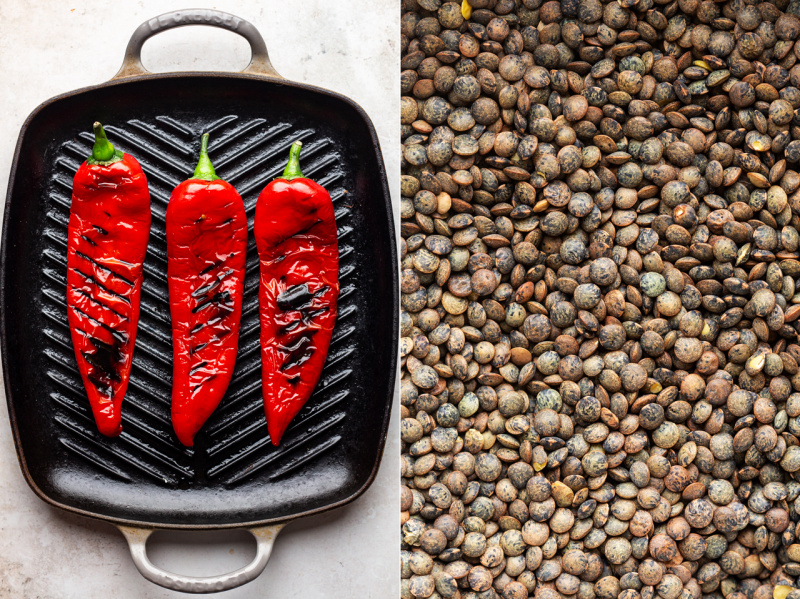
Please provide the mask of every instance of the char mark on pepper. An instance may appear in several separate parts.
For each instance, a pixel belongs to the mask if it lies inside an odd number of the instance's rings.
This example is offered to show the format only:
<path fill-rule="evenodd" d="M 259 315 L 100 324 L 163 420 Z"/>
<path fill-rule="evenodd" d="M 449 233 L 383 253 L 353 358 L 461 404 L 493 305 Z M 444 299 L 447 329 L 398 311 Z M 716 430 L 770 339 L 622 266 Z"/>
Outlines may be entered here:
<path fill-rule="evenodd" d="M 314 349 L 310 347 L 310 351 L 303 351 L 293 352 L 289 357 L 290 359 L 282 365 L 280 369 L 282 372 L 290 369 L 296 366 L 300 366 L 308 360 L 314 353 Z"/>
<path fill-rule="evenodd" d="M 77 314 L 93 323 L 95 326 L 99 326 L 107 331 L 116 339 L 123 344 L 127 343 L 127 335 L 118 331 L 117 331 L 110 326 L 95 319 L 90 316 L 75 306 L 71 305 L 69 307 Z"/>
<path fill-rule="evenodd" d="M 196 313 L 205 308 L 212 305 L 218 305 L 220 308 L 227 309 L 227 304 L 231 298 L 230 293 L 228 290 L 219 292 L 199 303 L 191 312 Z"/>
<path fill-rule="evenodd" d="M 130 306 L 130 300 L 124 296 L 117 293 L 111 290 L 98 281 L 91 275 L 85 273 L 77 268 L 73 268 L 74 272 L 75 272 L 84 278 L 84 279 L 93 284 L 101 290 L 122 300 Z"/>
<path fill-rule="evenodd" d="M 193 396 L 205 383 L 206 383 L 210 381 L 216 377 L 216 374 L 211 374 L 211 375 L 201 381 L 195 385 L 191 392 Z"/>
<path fill-rule="evenodd" d="M 218 317 L 207 320 L 209 321 L 199 323 L 194 326 L 190 331 L 190 336 L 195 334 L 201 330 L 205 327 L 210 325 L 214 325 L 220 322 L 222 319 L 221 317 Z"/>
<path fill-rule="evenodd" d="M 113 396 L 113 391 L 112 386 L 102 379 L 95 374 L 94 370 L 87 373 L 87 377 L 92 383 L 95 387 L 99 393 L 110 398 Z"/>
<path fill-rule="evenodd" d="M 316 331 L 306 331 L 292 346 L 280 346 L 279 349 L 282 353 L 288 352 L 286 360 L 279 370 L 285 371 L 295 366 L 301 365 L 311 357 L 316 349 L 312 344 L 311 338 Z"/>
<path fill-rule="evenodd" d="M 204 295 L 215 288 L 217 286 L 226 278 L 236 271 L 233 269 L 229 269 L 223 273 L 210 283 L 206 285 L 200 287 L 192 293 L 192 297 L 199 297 Z"/>
<path fill-rule="evenodd" d="M 319 217 L 316 221 L 304 229 L 300 230 L 291 237 L 296 237 L 308 233 L 313 227 L 322 222 L 323 222 Z"/>
<path fill-rule="evenodd" d="M 90 342 L 95 346 L 96 350 L 95 352 L 82 351 L 81 353 L 88 363 L 103 372 L 106 377 L 114 382 L 121 382 L 121 378 L 118 372 L 117 366 L 122 359 L 122 357 L 117 346 L 106 343 L 101 340 L 94 337 L 89 337 Z"/>
<path fill-rule="evenodd" d="M 285 344 L 287 345 L 279 345 L 278 349 L 284 352 L 288 352 L 292 353 L 298 350 L 304 346 L 309 344 L 313 335 L 318 331 L 315 330 L 304 331 L 304 333 L 296 339 L 293 345 Z"/>
<path fill-rule="evenodd" d="M 202 361 L 191 368 L 189 372 L 190 375 L 194 374 L 194 373 L 208 365 L 208 361 Z"/>
<path fill-rule="evenodd" d="M 200 272 L 200 276 L 201 275 L 207 274 L 223 264 L 225 260 L 218 260 L 208 266 Z"/>
<path fill-rule="evenodd" d="M 303 318 L 304 322 L 311 322 L 315 318 L 320 315 L 325 313 L 325 312 L 329 311 L 330 307 L 328 306 L 324 306 L 316 310 L 310 311 L 303 311 Z"/>
<path fill-rule="evenodd" d="M 76 251 L 76 255 L 81 258 L 89 262 L 101 270 L 107 272 L 116 278 L 124 282 L 133 288 L 134 283 L 127 278 L 123 276 L 111 269 L 107 266 L 99 262 L 85 254 L 79 251 Z"/>
<path fill-rule="evenodd" d="M 308 288 L 308 284 L 304 283 L 291 287 L 279 295 L 276 300 L 278 307 L 284 311 L 296 310 L 301 311 L 310 307 L 314 299 L 319 297 L 330 288 L 326 285 L 312 294 Z"/>
<path fill-rule="evenodd" d="M 70 286 L 73 291 L 86 298 L 92 303 L 97 305 L 113 313 L 122 319 L 128 321 L 128 317 L 122 314 L 116 310 L 109 306 L 108 306 L 82 289 L 74 286 Z"/>
<path fill-rule="evenodd" d="M 278 335 L 284 335 L 297 329 L 301 324 L 301 320 L 296 320 L 286 325 L 283 326 L 278 329 Z"/>
<path fill-rule="evenodd" d="M 282 239 L 277 243 L 275 245 L 276 248 L 287 241 L 294 238 L 299 236 L 304 235 L 310 231 L 314 227 L 318 224 L 323 222 L 322 219 L 318 219 L 307 227 L 301 230 L 296 232 L 289 236 Z"/>
<path fill-rule="evenodd" d="M 296 285 L 279 294 L 276 301 L 279 308 L 284 311 L 297 310 L 304 306 L 312 300 L 313 296 L 310 291 L 307 284 Z"/>

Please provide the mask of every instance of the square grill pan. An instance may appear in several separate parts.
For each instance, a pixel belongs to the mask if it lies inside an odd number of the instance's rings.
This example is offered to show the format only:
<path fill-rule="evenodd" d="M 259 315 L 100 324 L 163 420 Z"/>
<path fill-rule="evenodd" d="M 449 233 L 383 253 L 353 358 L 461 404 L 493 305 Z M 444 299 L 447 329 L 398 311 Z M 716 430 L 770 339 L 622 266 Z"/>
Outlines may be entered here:
<path fill-rule="evenodd" d="M 344 96 L 280 79 L 245 21 L 214 11 L 166 14 L 140 27 L 129 45 L 125 62 L 117 80 L 55 97 L 35 110 L 22 127 L 11 172 L 0 255 L 0 332 L 7 399 L 20 463 L 29 485 L 45 501 L 71 511 L 125 525 L 178 528 L 218 528 L 267 525 L 341 505 L 359 496 L 374 479 L 385 441 L 395 378 L 398 300 L 394 230 L 385 172 L 374 128 L 363 110 Z M 210 156 L 219 175 L 235 186 L 243 198 L 251 228 L 257 194 L 283 170 L 291 141 L 303 139 L 302 170 L 332 193 L 339 235 L 341 288 L 335 332 L 324 370 L 313 396 L 290 426 L 279 448 L 273 447 L 267 433 L 261 394 L 258 305 L 258 260 L 252 232 L 249 239 L 240 341 L 235 373 L 223 401 L 197 437 L 194 449 L 184 448 L 173 435 L 170 418 L 172 355 L 166 272 L 165 211 L 173 187 L 193 173 L 202 132 L 211 132 Z M 65 298 L 66 243 L 73 174 L 92 149 L 91 122 L 102 121 L 113 144 L 138 159 L 147 177 L 152 199 L 152 228 L 144 270 L 140 318 L 129 388 L 122 406 L 124 430 L 119 438 L 108 439 L 97 432 L 77 367 L 68 328 Z M 225 27 L 247 37 L 253 50 L 253 62 L 243 74 L 147 74 L 138 59 L 143 40 L 161 30 L 198 22 Z"/>

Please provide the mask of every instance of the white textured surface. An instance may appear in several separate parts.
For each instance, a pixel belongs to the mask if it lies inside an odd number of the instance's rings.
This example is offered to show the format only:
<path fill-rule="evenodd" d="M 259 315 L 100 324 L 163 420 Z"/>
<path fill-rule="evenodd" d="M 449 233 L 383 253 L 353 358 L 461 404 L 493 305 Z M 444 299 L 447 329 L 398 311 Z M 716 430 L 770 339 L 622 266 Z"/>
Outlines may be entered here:
<path fill-rule="evenodd" d="M 399 16 L 395 0 L 293 1 L 245 0 L 210 3 L 167 0 L 118 1 L 0 0 L 0 107 L 0 191 L 5 192 L 16 140 L 23 121 L 37 105 L 57 94 L 106 81 L 118 71 L 128 38 L 138 24 L 161 13 L 190 6 L 225 10 L 252 22 L 265 37 L 274 67 L 283 77 L 337 91 L 356 100 L 371 117 L 380 137 L 395 206 L 399 200 L 398 126 Z M 122 535 L 111 525 L 62 512 L 41 502 L 25 484 L 16 458 L 4 396 L 0 400 L 0 599 L 156 599 L 184 596 L 155 586 L 142 578 L 134 568 Z M 366 494 L 345 508 L 289 524 L 280 535 L 266 572 L 255 582 L 216 596 L 228 598 L 381 599 L 399 596 L 398 540 L 397 536 L 399 440 L 395 416 L 378 477 Z M 199 70 L 241 70 L 250 59 L 246 41 L 229 32 L 203 27 L 187 27 L 159 35 L 145 44 L 142 62 L 152 71 Z M 147 545 L 153 562 L 188 576 L 219 574 L 245 565 L 256 552 L 247 532 L 159 533 Z"/>

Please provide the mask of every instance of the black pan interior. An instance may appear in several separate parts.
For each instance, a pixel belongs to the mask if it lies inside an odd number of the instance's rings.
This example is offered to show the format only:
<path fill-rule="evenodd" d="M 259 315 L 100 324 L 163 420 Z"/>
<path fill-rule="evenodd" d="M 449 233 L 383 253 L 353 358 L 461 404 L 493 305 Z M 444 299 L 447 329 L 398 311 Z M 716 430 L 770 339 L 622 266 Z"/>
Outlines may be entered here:
<path fill-rule="evenodd" d="M 363 112 L 348 99 L 319 90 L 243 76 L 164 75 L 99 86 L 53 99 L 33 113 L 21 132 L 6 205 L 0 276 L 2 344 L 6 390 L 18 451 L 28 482 L 42 498 L 72 510 L 111 520 L 170 526 L 228 526 L 277 520 L 313 512 L 351 500 L 363 492 L 374 476 L 386 436 L 395 374 L 397 327 L 396 258 L 389 193 L 375 133 Z M 172 188 L 193 173 L 201 132 L 211 132 L 210 154 L 218 175 L 232 183 L 244 199 L 251 227 L 257 194 L 282 171 L 291 141 L 303 139 L 303 173 L 324 185 L 333 196 L 339 232 L 341 296 L 333 344 L 317 390 L 276 449 L 268 440 L 261 399 L 257 290 L 257 258 L 251 228 L 240 344 L 235 374 L 224 400 L 189 450 L 178 443 L 170 425 L 171 351 L 166 275 L 164 214 Z M 143 287 L 141 315 L 129 390 L 123 405 L 123 434 L 112 440 L 97 434 L 76 366 L 66 318 L 65 295 L 66 235 L 73 174 L 91 148 L 91 123 L 100 119 L 116 147 L 134 155 L 143 166 L 151 189 L 153 219 Z"/>

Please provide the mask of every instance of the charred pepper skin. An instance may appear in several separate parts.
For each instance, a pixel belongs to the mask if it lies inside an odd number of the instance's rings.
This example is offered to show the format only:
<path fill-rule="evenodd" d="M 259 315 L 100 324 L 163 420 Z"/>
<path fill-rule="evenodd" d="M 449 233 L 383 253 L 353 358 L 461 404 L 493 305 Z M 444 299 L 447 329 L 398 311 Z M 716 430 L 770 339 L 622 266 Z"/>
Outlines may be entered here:
<path fill-rule="evenodd" d="M 259 298 L 261 329 L 262 383 L 266 419 L 272 443 L 277 446 L 291 421 L 310 397 L 319 379 L 327 355 L 336 318 L 336 305 L 339 292 L 338 269 L 338 239 L 333 205 L 330 195 L 322 186 L 302 176 L 299 166 L 300 142 L 295 142 L 291 148 L 290 159 L 283 176 L 271 182 L 260 194 L 256 207 L 254 229 L 260 264 Z"/>
<path fill-rule="evenodd" d="M 138 322 L 144 261 L 149 237 L 151 216 L 150 199 L 146 178 L 136 159 L 115 149 L 109 142 L 100 124 L 94 123 L 95 139 L 92 155 L 79 168 L 74 178 L 68 234 L 67 263 L 67 304 L 68 320 L 78 366 L 99 432 L 107 436 L 118 436 L 121 431 L 121 405 L 128 386 Z"/>
<path fill-rule="evenodd" d="M 217 177 L 207 154 L 208 133 L 202 139 L 200 159 L 193 177 L 177 186 L 171 195 L 166 214 L 169 295 L 173 335 L 173 366 L 172 421 L 176 435 L 183 445 L 192 446 L 196 435 L 221 401 L 231 380 L 237 355 L 245 269 L 247 238 L 247 221 L 242 198 L 230 184 Z"/>

